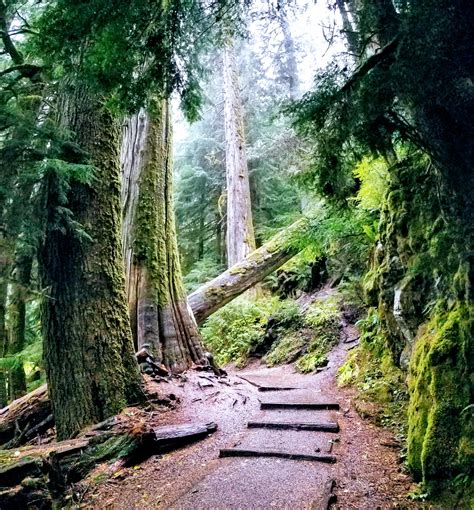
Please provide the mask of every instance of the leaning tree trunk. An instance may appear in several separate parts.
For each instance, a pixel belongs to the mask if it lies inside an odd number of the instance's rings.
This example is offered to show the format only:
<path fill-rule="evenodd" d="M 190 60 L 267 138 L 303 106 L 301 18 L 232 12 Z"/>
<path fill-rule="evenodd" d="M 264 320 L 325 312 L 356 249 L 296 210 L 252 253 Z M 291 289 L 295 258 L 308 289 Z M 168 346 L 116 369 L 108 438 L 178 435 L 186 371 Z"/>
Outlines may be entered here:
<path fill-rule="evenodd" d="M 143 111 L 126 122 L 122 150 L 122 200 L 124 221 L 123 250 L 126 268 L 127 293 L 134 339 L 137 347 L 148 344 L 157 359 L 173 372 L 179 372 L 202 362 L 203 354 L 198 329 L 188 305 L 182 281 L 175 228 L 172 191 L 172 165 L 170 111 L 168 101 L 154 100 L 147 113 Z"/>
<path fill-rule="evenodd" d="M 51 399 L 59 439 L 67 438 L 89 424 L 98 422 L 118 412 L 127 405 L 143 399 L 139 369 L 134 354 L 124 290 L 125 286 L 123 265 L 120 247 L 120 211 L 119 150 L 120 132 L 119 125 L 100 99 L 92 95 L 85 86 L 75 84 L 66 86 L 59 103 L 60 125 L 65 131 L 73 133 L 79 149 L 75 155 L 87 154 L 89 162 L 95 166 L 93 179 L 89 183 L 71 177 L 66 188 L 63 177 L 51 172 L 48 177 L 45 209 L 47 213 L 46 236 L 40 251 L 39 260 L 42 288 L 46 289 L 43 313 L 44 354 L 49 395 Z M 66 206 L 72 215 L 64 212 Z"/>
<path fill-rule="evenodd" d="M 30 283 L 32 266 L 32 257 L 28 254 L 20 254 L 16 256 L 15 267 L 15 279 L 9 305 L 9 312 L 11 325 L 11 329 L 8 348 L 8 354 L 13 355 L 20 353 L 25 348 L 26 305 L 27 289 Z M 24 395 L 27 389 L 25 372 L 23 362 L 19 362 L 11 370 L 9 376 L 9 389 L 10 399 L 14 400 Z"/>
<path fill-rule="evenodd" d="M 188 301 L 198 325 L 200 324 L 209 316 L 223 306 L 247 290 L 261 281 L 269 274 L 277 269 L 303 248 L 291 243 L 295 235 L 304 231 L 307 226 L 307 220 L 303 218 L 281 232 L 243 260 L 233 266 L 223 273 L 199 288 L 188 296 Z"/>
<path fill-rule="evenodd" d="M 227 203 L 227 260 L 229 268 L 246 257 L 256 248 L 254 230 L 252 218 L 249 177 L 245 148 L 245 138 L 239 85 L 233 45 L 229 44 L 224 51 L 224 96 L 225 102 L 224 111 L 225 123 L 226 157 Z"/>

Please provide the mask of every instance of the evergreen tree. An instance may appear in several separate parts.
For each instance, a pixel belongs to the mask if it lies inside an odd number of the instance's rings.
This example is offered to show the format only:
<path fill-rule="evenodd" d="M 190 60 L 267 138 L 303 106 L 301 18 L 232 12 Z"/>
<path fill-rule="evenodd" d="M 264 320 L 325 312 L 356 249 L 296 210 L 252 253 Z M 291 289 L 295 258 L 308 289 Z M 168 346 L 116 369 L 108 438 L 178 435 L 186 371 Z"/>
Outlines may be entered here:
<path fill-rule="evenodd" d="M 192 363 L 200 364 L 204 362 L 202 349 L 196 323 L 188 307 L 181 275 L 176 236 L 172 189 L 172 146 L 171 119 L 168 101 L 152 100 L 147 109 L 129 120 L 126 125 L 122 150 L 123 171 L 124 237 L 124 253 L 126 264 L 128 302 L 135 342 L 139 348 L 147 343 L 159 361 L 175 373 L 190 367 Z"/>
<path fill-rule="evenodd" d="M 56 175 L 54 169 L 48 174 L 45 190 L 46 232 L 39 259 L 42 287 L 46 289 L 48 297 L 44 301 L 44 353 L 49 391 L 59 439 L 69 437 L 88 424 L 98 422 L 120 411 L 125 405 L 139 402 L 142 398 L 138 366 L 134 356 L 125 296 L 124 272 L 120 247 L 120 207 L 119 124 L 98 96 L 91 92 L 85 84 L 75 81 L 64 85 L 58 103 L 61 128 L 75 134 L 76 156 L 85 155 L 94 168 L 93 178 L 87 179 L 78 174 L 66 183 Z"/>
<path fill-rule="evenodd" d="M 246 151 L 246 143 L 239 83 L 235 58 L 233 41 L 225 46 L 223 62 L 224 82 L 224 114 L 226 149 L 226 171 L 227 223 L 226 239 L 227 253 L 227 263 L 229 268 L 243 259 L 256 248 L 252 215 L 250 187 Z"/>

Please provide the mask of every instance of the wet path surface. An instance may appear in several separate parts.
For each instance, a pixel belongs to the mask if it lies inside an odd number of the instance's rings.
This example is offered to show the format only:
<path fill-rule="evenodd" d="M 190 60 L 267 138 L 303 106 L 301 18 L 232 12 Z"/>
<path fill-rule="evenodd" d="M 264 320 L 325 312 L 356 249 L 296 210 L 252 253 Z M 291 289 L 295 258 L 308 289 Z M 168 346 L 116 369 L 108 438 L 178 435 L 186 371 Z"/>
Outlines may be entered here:
<path fill-rule="evenodd" d="M 337 369 L 341 366 L 351 345 L 342 342 L 330 353 L 328 367 L 319 373 L 308 375 L 297 374 L 291 364 L 268 369 L 255 362 L 244 371 L 230 369 L 228 378 L 220 380 L 197 373 L 190 373 L 185 384 L 168 384 L 165 389 L 175 393 L 181 401 L 179 408 L 156 418 L 164 423 L 217 422 L 219 430 L 206 439 L 165 455 L 152 457 L 136 469 L 127 470 L 123 479 L 110 480 L 99 486 L 95 493 L 87 495 L 91 505 L 84 508 L 105 509 L 181 509 L 185 510 L 258 509 L 327 510 L 330 488 L 337 496 L 337 502 L 330 507 L 335 510 L 383 510 L 419 508 L 405 497 L 412 487 L 409 477 L 403 472 L 396 448 L 383 446 L 393 442 L 393 434 L 361 419 L 354 411 L 351 400 L 354 392 L 336 387 Z M 311 460 L 297 460 L 275 457 L 239 457 L 221 458 L 219 452 L 230 449 L 258 452 L 334 457 L 334 463 Z M 339 431 L 287 430 L 246 427 L 250 423 L 337 424 Z M 261 402 L 320 403 L 339 404 L 339 409 L 261 409 Z M 290 387 L 297 388 L 292 390 L 280 389 Z"/>
<path fill-rule="evenodd" d="M 220 455 L 236 455 L 232 458 L 222 458 L 215 462 L 215 469 L 172 505 L 171 509 L 209 509 L 322 508 L 328 508 L 330 495 L 327 488 L 334 476 L 333 462 L 337 461 L 333 451 L 338 439 L 337 432 L 297 430 L 281 430 L 270 428 L 248 428 L 232 440 L 229 448 L 221 449 Z M 245 379 L 257 387 L 261 385 L 267 390 L 260 393 L 261 402 L 286 403 L 312 403 L 326 401 L 320 393 L 311 388 L 304 389 L 300 380 L 295 390 L 268 390 L 288 382 L 279 375 L 255 376 L 246 373 Z M 338 411 L 290 409 L 275 409 L 261 410 L 252 419 L 252 423 L 293 424 L 337 423 Z M 280 459 L 279 455 L 288 457 Z"/>

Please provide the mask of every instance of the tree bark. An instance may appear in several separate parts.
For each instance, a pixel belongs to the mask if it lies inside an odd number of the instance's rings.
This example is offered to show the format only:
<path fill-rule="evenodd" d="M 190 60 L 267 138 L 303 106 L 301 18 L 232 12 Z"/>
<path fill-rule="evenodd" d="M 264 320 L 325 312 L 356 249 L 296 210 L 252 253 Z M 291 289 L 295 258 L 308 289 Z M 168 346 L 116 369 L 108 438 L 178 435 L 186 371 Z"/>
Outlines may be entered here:
<path fill-rule="evenodd" d="M 95 167 L 94 177 L 90 184 L 70 176 L 67 186 L 63 183 L 64 178 L 52 172 L 48 176 L 45 209 L 47 213 L 45 239 L 40 251 L 39 263 L 42 287 L 47 290 L 43 308 L 44 328 L 44 353 L 48 386 L 59 439 L 68 438 L 88 424 L 95 423 L 115 414 L 127 405 L 144 399 L 139 370 L 134 354 L 124 290 L 125 286 L 123 265 L 120 248 L 119 126 L 100 98 L 93 96 L 84 85 L 70 84 L 64 87 L 58 108 L 61 128 L 74 134 L 74 140 L 82 151 L 88 154 L 90 163 Z M 63 212 L 66 206 L 72 214 L 73 221 Z"/>
<path fill-rule="evenodd" d="M 256 284 L 291 258 L 301 249 L 291 244 L 292 237 L 306 229 L 307 221 L 302 218 L 280 233 L 246 258 L 195 291 L 188 296 L 188 301 L 197 323 L 201 324 L 207 317 L 232 300 Z"/>
<path fill-rule="evenodd" d="M 252 218 L 249 177 L 245 148 L 245 138 L 238 78 L 233 44 L 228 44 L 224 51 L 224 97 L 225 101 L 224 110 L 225 123 L 226 157 L 227 203 L 227 260 L 229 268 L 246 257 L 256 248 L 254 230 Z"/>
<path fill-rule="evenodd" d="M 122 150 L 122 165 L 123 185 L 122 200 L 124 221 L 123 248 L 126 269 L 127 295 L 135 344 L 139 349 L 148 343 L 157 360 L 173 372 L 180 372 L 190 367 L 193 363 L 200 364 L 203 360 L 203 352 L 197 326 L 188 307 L 182 279 L 178 253 L 172 197 L 172 173 L 171 130 L 169 105 L 167 101 L 153 100 L 148 112 L 141 111 L 126 122 Z"/>
<path fill-rule="evenodd" d="M 5 356 L 7 348 L 7 333 L 5 325 L 6 313 L 7 289 L 6 271 L 7 265 L 4 261 L 2 256 L 0 256 L 0 359 Z M 6 376 L 6 371 L 0 367 L 0 407 L 4 407 L 8 401 L 7 383 Z"/>
<path fill-rule="evenodd" d="M 30 430 L 35 429 L 38 434 L 43 432 L 47 429 L 39 430 L 37 426 L 45 421 L 46 418 L 51 415 L 52 411 L 46 383 L 32 392 L 14 401 L 4 408 L 0 409 L 0 445 L 3 447 L 6 443 L 10 443 L 20 435 L 26 439 Z M 52 419 L 49 424 L 45 423 L 45 427 L 50 428 L 53 424 Z M 21 440 L 17 444 L 24 444 Z"/>
<path fill-rule="evenodd" d="M 11 329 L 9 341 L 8 352 L 11 356 L 19 353 L 24 349 L 25 345 L 26 307 L 26 299 L 27 289 L 30 283 L 32 266 L 32 257 L 28 254 L 16 256 L 15 269 L 15 280 L 9 305 L 9 312 L 11 324 Z M 24 395 L 27 389 L 25 370 L 22 362 L 11 369 L 9 376 L 9 389 L 10 399 L 14 400 Z"/>
<path fill-rule="evenodd" d="M 289 89 L 289 96 L 292 101 L 299 97 L 299 85 L 298 68 L 296 58 L 296 51 L 295 46 L 287 16 L 286 8 L 283 5 L 279 12 L 278 17 L 283 36 L 284 51 L 285 61 L 286 59 L 284 72 L 286 81 L 287 81 Z"/>

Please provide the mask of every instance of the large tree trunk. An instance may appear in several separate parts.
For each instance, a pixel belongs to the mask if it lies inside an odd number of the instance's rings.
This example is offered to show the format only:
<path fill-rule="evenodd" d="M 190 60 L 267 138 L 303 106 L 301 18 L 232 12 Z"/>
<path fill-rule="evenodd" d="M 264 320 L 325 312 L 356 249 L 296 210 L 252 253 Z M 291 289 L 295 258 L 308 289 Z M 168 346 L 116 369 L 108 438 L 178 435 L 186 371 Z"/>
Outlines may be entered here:
<path fill-rule="evenodd" d="M 122 149 L 123 185 L 122 199 L 124 220 L 123 249 L 126 268 L 127 293 L 134 339 L 138 348 L 148 343 L 157 359 L 173 372 L 178 372 L 190 367 L 194 363 L 202 363 L 203 354 L 198 329 L 187 303 L 179 262 L 172 197 L 172 165 L 170 111 L 168 101 L 153 101 L 147 113 L 143 111 L 128 120 L 125 129 Z"/>
<path fill-rule="evenodd" d="M 102 101 L 80 85 L 70 85 L 63 91 L 58 110 L 61 115 L 60 124 L 63 129 L 73 133 L 80 150 L 88 154 L 89 160 L 95 167 L 93 180 L 88 184 L 71 176 L 67 188 L 62 177 L 52 173 L 48 176 L 46 205 L 47 219 L 45 240 L 41 248 L 39 260 L 42 288 L 46 289 L 43 312 L 44 326 L 44 353 L 49 394 L 51 399 L 59 439 L 68 438 L 88 424 L 95 423 L 115 414 L 127 405 L 143 399 L 139 369 L 134 354 L 124 290 L 125 286 L 123 265 L 120 246 L 119 126 Z M 71 211 L 73 221 L 64 211 L 65 206 Z"/>
<path fill-rule="evenodd" d="M 32 257 L 28 254 L 21 254 L 16 256 L 15 269 L 15 279 L 9 305 L 9 311 L 11 326 L 11 330 L 8 349 L 8 354 L 13 355 L 20 353 L 25 348 L 26 305 L 27 289 L 30 284 L 32 265 Z M 26 382 L 26 377 L 23 363 L 21 362 L 12 368 L 9 375 L 9 389 L 10 399 L 14 400 L 24 395 L 27 389 Z"/>
<path fill-rule="evenodd" d="M 245 147 L 245 138 L 239 85 L 233 45 L 229 44 L 224 51 L 224 92 L 225 104 L 224 108 L 225 120 L 226 161 L 227 199 L 227 260 L 229 268 L 246 257 L 256 248 L 252 217 L 249 178 Z"/>
<path fill-rule="evenodd" d="M 188 301 L 197 323 L 201 324 L 207 317 L 232 300 L 262 280 L 296 254 L 300 250 L 297 246 L 290 244 L 296 233 L 303 232 L 307 225 L 307 220 L 302 218 L 280 233 L 246 258 L 195 291 L 188 296 Z"/>
<path fill-rule="evenodd" d="M 6 313 L 7 289 L 8 286 L 6 277 L 7 265 L 3 259 L 4 257 L 0 254 L 0 358 L 5 357 L 7 346 L 7 334 L 5 325 Z M 0 367 L 0 408 L 5 406 L 8 401 L 8 397 L 6 375 L 6 371 Z"/>
<path fill-rule="evenodd" d="M 279 23 L 283 34 L 284 54 L 285 61 L 284 72 L 284 76 L 285 80 L 288 84 L 289 94 L 290 99 L 295 101 L 299 96 L 299 85 L 298 68 L 296 58 L 296 51 L 295 46 L 287 16 L 287 9 L 285 5 L 282 5 L 279 11 L 278 16 Z"/>

